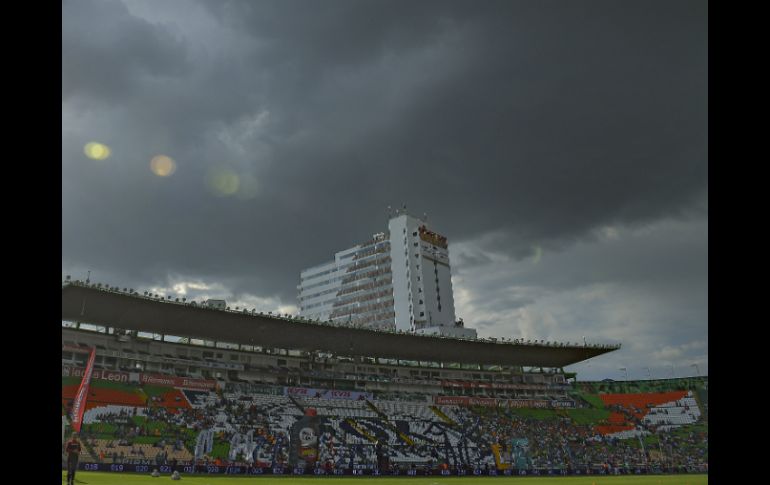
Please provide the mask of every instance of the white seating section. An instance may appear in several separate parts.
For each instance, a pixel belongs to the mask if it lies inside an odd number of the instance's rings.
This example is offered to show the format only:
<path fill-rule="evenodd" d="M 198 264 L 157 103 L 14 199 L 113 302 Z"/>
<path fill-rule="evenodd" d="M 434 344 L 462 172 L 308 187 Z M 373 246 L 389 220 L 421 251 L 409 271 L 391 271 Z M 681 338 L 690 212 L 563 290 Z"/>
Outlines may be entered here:
<path fill-rule="evenodd" d="M 685 397 L 679 400 L 667 403 L 651 408 L 648 414 L 644 417 L 643 421 L 645 425 L 652 425 L 667 431 L 678 426 L 696 423 L 701 415 L 701 413 L 696 401 L 693 397 Z"/>
<path fill-rule="evenodd" d="M 110 415 L 118 415 L 122 412 L 129 416 L 133 416 L 134 409 L 138 410 L 136 416 L 144 416 L 145 412 L 143 407 L 126 406 L 118 405 L 104 405 L 106 406 L 101 406 L 90 409 L 84 412 L 83 419 L 83 423 L 90 424 L 98 421 L 103 417 Z"/>
<path fill-rule="evenodd" d="M 392 420 L 434 420 L 438 419 L 437 415 L 430 409 L 431 404 L 425 403 L 419 403 L 396 401 L 383 401 L 377 400 L 373 402 L 375 406 Z"/>
<path fill-rule="evenodd" d="M 642 436 L 649 435 L 650 433 L 649 431 L 640 429 L 634 429 L 632 430 L 627 430 L 609 434 L 607 436 L 612 438 L 619 439 L 625 439 L 636 438 Z"/>
<path fill-rule="evenodd" d="M 312 397 L 295 398 L 301 406 L 307 408 L 316 408 L 318 416 L 325 416 L 345 418 L 356 418 L 377 417 L 378 415 L 368 407 L 366 401 L 350 400 L 330 400 Z"/>

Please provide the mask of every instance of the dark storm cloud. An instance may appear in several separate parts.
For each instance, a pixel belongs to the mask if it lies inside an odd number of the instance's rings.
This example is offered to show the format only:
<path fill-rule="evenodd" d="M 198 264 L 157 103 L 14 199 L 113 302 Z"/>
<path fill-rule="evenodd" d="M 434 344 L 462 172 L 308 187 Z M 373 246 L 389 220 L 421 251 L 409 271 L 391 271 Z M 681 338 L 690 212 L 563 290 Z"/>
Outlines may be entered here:
<path fill-rule="evenodd" d="M 539 5 L 518 2 L 488 3 L 478 12 L 465 3 L 421 2 L 418 12 L 399 2 L 342 2 L 320 12 L 283 2 L 266 4 L 214 3 L 223 20 L 274 47 L 287 70 L 280 81 L 310 90 L 290 90 L 292 110 L 270 110 L 278 117 L 300 116 L 304 137 L 276 153 L 280 161 L 268 175 L 282 187 L 300 188 L 302 202 L 321 200 L 341 209 L 358 226 L 387 201 L 404 201 L 417 210 L 428 210 L 454 238 L 464 238 L 503 225 L 515 231 L 521 251 L 533 238 L 570 240 L 596 224 L 654 219 L 688 207 L 704 197 L 706 177 L 705 126 L 705 23 L 698 24 L 706 12 L 696 4 L 623 4 L 546 3 Z M 361 28 L 376 19 L 376 28 Z M 290 72 L 306 76 L 298 81 Z"/>
<path fill-rule="evenodd" d="M 187 75 L 186 53 L 181 42 L 163 29 L 130 15 L 124 5 L 118 2 L 110 2 L 83 0 L 65 0 L 62 5 L 62 99 L 80 95 L 116 102 L 130 96 L 132 91 L 146 78 Z"/>
<path fill-rule="evenodd" d="M 591 272 L 570 249 L 582 243 L 602 245 L 595 232 L 603 227 L 635 228 L 660 220 L 701 221 L 707 219 L 706 76 L 706 2 L 568 2 L 347 1 L 63 2 L 62 72 L 63 270 L 96 269 L 120 286 L 171 286 L 170 279 L 216 281 L 237 295 L 253 295 L 293 304 L 300 269 L 330 259 L 333 253 L 386 228 L 385 207 L 405 203 L 418 215 L 428 212 L 430 222 L 454 244 L 477 245 L 456 255 L 458 270 L 508 256 L 518 261 L 541 251 L 571 255 L 545 271 L 520 275 L 534 280 L 524 284 L 563 292 L 591 281 L 620 282 L 648 275 L 651 282 L 666 279 L 642 259 Z M 258 182 L 254 198 L 217 197 L 205 186 L 210 170 L 223 167 Z M 149 172 L 149 159 L 160 152 L 172 156 L 179 166 L 173 176 L 162 180 Z M 113 157 L 96 162 L 83 157 L 83 145 L 93 139 L 111 145 Z M 500 308 L 528 308 L 542 293 L 509 296 L 496 301 Z M 460 276 L 464 289 L 482 299 L 489 281 Z M 697 264 L 679 268 L 677 281 L 705 277 Z M 666 261 L 666 234 L 659 245 L 643 254 Z M 511 276 L 499 271 L 492 276 L 495 285 Z"/>

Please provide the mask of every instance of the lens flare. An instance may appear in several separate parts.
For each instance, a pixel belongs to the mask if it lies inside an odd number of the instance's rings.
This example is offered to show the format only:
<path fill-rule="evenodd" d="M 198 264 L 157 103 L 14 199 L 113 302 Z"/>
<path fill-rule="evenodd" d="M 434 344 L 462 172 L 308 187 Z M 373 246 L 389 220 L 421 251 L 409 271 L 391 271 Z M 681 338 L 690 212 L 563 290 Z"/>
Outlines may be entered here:
<path fill-rule="evenodd" d="M 86 156 L 92 159 L 99 160 L 103 160 L 109 157 L 111 153 L 110 148 L 106 145 L 96 142 L 88 142 L 84 147 L 84 152 Z"/>
<path fill-rule="evenodd" d="M 231 170 L 226 168 L 215 168 L 210 170 L 207 176 L 207 184 L 214 194 L 218 196 L 229 196 L 235 194 L 238 190 L 241 183 L 237 174 Z"/>
<path fill-rule="evenodd" d="M 172 175 L 176 169 L 176 165 L 175 161 L 171 158 L 165 155 L 157 155 L 151 160 L 150 165 L 151 171 L 156 175 L 162 177 L 166 177 Z"/>
<path fill-rule="evenodd" d="M 534 252 L 534 256 L 532 262 L 533 264 L 537 264 L 540 260 L 543 252 L 541 247 L 540 246 L 536 246 L 533 248 Z"/>
<path fill-rule="evenodd" d="M 258 180 L 254 176 L 246 174 L 240 177 L 239 185 L 238 189 L 236 193 L 236 197 L 242 200 L 246 200 L 251 199 L 257 196 L 259 191 L 259 187 Z"/>

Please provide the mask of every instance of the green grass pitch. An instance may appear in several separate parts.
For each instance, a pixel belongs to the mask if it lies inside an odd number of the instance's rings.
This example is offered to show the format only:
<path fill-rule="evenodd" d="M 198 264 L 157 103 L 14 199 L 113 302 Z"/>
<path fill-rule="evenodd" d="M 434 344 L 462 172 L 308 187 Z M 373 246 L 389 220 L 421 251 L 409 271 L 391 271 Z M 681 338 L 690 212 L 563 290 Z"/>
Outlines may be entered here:
<path fill-rule="evenodd" d="M 125 485 L 166 484 L 175 483 L 197 485 L 244 485 L 249 484 L 266 485 L 278 482 L 284 485 L 353 485 L 367 483 L 375 483 L 379 485 L 440 485 L 444 484 L 459 485 L 510 485 L 524 483 L 528 485 L 704 485 L 708 483 L 708 475 L 593 476 L 587 477 L 394 477 L 390 478 L 380 477 L 287 477 L 270 476 L 256 477 L 200 476 L 182 475 L 182 479 L 177 482 L 171 480 L 168 474 L 155 478 L 145 474 L 127 474 L 104 472 L 79 472 L 76 476 L 76 485 Z M 66 472 L 62 473 L 62 483 L 66 483 Z"/>

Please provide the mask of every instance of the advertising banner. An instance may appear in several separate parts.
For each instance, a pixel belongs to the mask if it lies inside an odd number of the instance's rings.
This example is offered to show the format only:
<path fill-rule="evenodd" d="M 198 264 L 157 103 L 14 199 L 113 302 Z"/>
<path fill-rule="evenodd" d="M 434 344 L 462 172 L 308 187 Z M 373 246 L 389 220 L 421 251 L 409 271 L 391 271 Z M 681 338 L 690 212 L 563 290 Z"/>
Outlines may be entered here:
<path fill-rule="evenodd" d="M 216 381 L 203 379 L 136 373 L 131 373 L 116 371 L 92 369 L 92 378 L 97 379 L 123 383 L 136 382 L 146 384 L 182 388 L 205 390 L 213 390 L 216 386 Z M 81 368 L 66 366 L 62 366 L 62 377 L 83 377 L 85 374 L 85 369 Z"/>
<path fill-rule="evenodd" d="M 260 467 L 240 465 L 181 465 L 176 468 L 183 476 L 200 475 L 304 475 L 308 476 L 329 475 L 386 476 L 449 475 L 454 476 L 481 475 L 494 476 L 518 476 L 603 475 L 607 473 L 600 468 L 567 469 L 561 468 L 511 468 L 500 471 L 495 469 L 485 470 L 478 468 L 440 470 L 413 469 L 401 470 L 395 468 L 387 471 L 365 468 L 335 468 L 328 472 L 322 467 L 309 467 L 299 466 L 291 468 L 277 467 Z M 79 462 L 78 469 L 88 471 L 149 473 L 156 469 L 163 475 L 171 475 L 171 465 L 157 465 L 147 460 L 143 464 L 125 463 L 107 463 Z M 709 473 L 706 467 L 691 467 L 679 469 L 655 469 L 642 466 L 637 466 L 629 469 L 620 468 L 616 471 L 622 475 L 660 473 Z"/>
<path fill-rule="evenodd" d="M 438 405 L 458 405 L 467 406 L 469 398 L 464 396 L 435 396 L 434 403 Z"/>
<path fill-rule="evenodd" d="M 343 400 L 355 400 L 372 399 L 373 397 L 371 393 L 357 391 L 339 390 L 332 390 L 311 388 L 293 387 L 284 387 L 284 396 L 300 397 Z"/>
<path fill-rule="evenodd" d="M 82 425 L 82 420 L 86 405 L 90 383 L 93 371 L 93 366 L 95 358 L 95 347 L 91 351 L 83 377 L 79 388 L 74 398 L 72 409 L 72 429 L 79 433 Z"/>
<path fill-rule="evenodd" d="M 537 399 L 504 399 L 461 396 L 436 396 L 433 404 L 440 405 L 480 406 L 494 407 L 498 406 L 512 408 L 574 408 L 575 404 L 571 401 L 564 401 Z"/>
<path fill-rule="evenodd" d="M 530 384 L 496 383 L 483 383 L 468 381 L 453 381 L 441 380 L 441 387 L 460 388 L 502 389 L 538 389 L 543 387 Z"/>
<path fill-rule="evenodd" d="M 182 388 L 209 390 L 216 388 L 216 381 L 212 380 L 197 379 L 191 378 L 171 376 L 140 374 L 140 382 L 145 384 Z"/>
<path fill-rule="evenodd" d="M 501 406 L 511 408 L 550 408 L 550 401 L 544 400 L 540 400 L 532 399 L 530 400 L 501 400 Z"/>
<path fill-rule="evenodd" d="M 556 408 L 573 408 L 576 406 L 575 405 L 574 401 L 562 401 L 552 400 L 551 403 L 551 407 Z"/>
<path fill-rule="evenodd" d="M 494 407 L 498 405 L 499 400 L 494 398 L 469 397 L 468 400 L 469 405 L 480 406 Z"/>
<path fill-rule="evenodd" d="M 113 371 L 97 369 L 92 369 L 92 379 L 108 380 L 108 381 L 125 383 L 130 382 L 128 373 L 117 371 Z M 83 377 L 85 373 L 85 368 L 76 368 L 68 366 L 62 366 L 62 377 Z"/>

